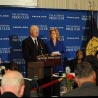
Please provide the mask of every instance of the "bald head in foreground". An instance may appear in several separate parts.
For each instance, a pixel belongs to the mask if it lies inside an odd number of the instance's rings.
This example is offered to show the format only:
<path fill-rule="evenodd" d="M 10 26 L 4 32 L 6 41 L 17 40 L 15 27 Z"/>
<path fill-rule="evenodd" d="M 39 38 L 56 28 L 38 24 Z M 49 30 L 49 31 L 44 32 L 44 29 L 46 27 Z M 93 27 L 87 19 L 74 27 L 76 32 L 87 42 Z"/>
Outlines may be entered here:
<path fill-rule="evenodd" d="M 24 79 L 21 73 L 17 71 L 11 71 L 7 72 L 2 78 L 1 83 L 1 97 L 22 97 L 24 92 L 24 86 L 25 88 L 24 83 Z"/>

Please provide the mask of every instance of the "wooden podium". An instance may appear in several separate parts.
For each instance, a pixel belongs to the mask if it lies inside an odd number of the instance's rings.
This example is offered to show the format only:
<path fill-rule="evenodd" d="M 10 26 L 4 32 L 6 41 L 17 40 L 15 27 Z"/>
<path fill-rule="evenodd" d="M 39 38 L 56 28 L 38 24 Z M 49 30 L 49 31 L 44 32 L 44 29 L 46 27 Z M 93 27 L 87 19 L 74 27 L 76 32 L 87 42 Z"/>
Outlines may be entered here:
<path fill-rule="evenodd" d="M 44 77 L 44 72 L 45 68 L 50 67 L 51 69 L 51 75 L 52 73 L 52 67 L 55 66 L 60 66 L 61 64 L 61 56 L 50 56 L 46 55 L 42 55 L 37 57 L 37 62 L 29 62 L 27 66 L 29 67 L 27 67 L 28 69 L 27 68 L 28 74 L 28 78 L 35 78 L 33 77 L 38 76 L 38 79 L 43 79 Z"/>

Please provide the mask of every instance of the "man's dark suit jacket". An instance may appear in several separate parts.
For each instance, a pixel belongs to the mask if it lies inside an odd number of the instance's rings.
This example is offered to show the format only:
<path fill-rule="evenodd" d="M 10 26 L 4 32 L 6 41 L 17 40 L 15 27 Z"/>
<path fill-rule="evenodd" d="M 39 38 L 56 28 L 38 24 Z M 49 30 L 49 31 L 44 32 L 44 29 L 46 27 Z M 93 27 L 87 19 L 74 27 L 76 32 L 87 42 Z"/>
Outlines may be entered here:
<path fill-rule="evenodd" d="M 67 96 L 65 97 L 70 96 L 68 97 L 75 96 L 73 97 L 78 96 L 98 96 L 98 86 L 97 86 L 92 83 L 88 82 L 89 83 L 85 83 L 80 87 L 73 90 L 68 93 L 64 94 L 63 97 L 64 97 Z"/>
<path fill-rule="evenodd" d="M 46 50 L 45 45 L 42 39 L 37 38 L 38 43 L 38 47 L 36 49 L 36 46 L 33 41 L 31 37 L 26 38 L 28 39 L 23 40 L 22 45 L 22 50 L 23 56 L 26 62 L 32 62 L 33 61 L 34 62 L 38 59 L 36 58 L 38 55 L 42 55 L 43 52 L 44 55 L 46 52 Z M 40 52 L 42 51 L 42 53 Z"/>
<path fill-rule="evenodd" d="M 10 92 L 5 92 L 4 94 L 0 96 L 0 98 L 6 97 L 9 98 L 18 98 L 16 95 Z"/>

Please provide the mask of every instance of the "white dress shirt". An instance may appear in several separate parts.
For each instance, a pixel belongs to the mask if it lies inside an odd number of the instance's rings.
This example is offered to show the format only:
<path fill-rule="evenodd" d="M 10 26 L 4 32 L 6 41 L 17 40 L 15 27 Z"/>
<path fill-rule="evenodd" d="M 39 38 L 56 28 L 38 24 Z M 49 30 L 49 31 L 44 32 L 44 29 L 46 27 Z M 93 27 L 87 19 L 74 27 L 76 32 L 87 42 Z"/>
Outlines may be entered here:
<path fill-rule="evenodd" d="M 38 43 L 37 38 L 35 38 L 31 36 L 32 39 L 35 45 L 35 39 L 36 41 L 38 46 Z"/>

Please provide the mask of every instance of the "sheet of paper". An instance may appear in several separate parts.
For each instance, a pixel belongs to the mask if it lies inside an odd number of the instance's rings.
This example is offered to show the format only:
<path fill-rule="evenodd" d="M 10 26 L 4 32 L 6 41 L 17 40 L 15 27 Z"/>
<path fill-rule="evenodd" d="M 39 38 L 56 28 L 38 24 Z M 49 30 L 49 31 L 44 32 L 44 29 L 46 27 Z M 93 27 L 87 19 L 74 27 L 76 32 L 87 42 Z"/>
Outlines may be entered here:
<path fill-rule="evenodd" d="M 60 55 L 60 52 L 59 51 L 55 51 L 50 54 L 55 56 L 56 55 Z"/>

